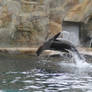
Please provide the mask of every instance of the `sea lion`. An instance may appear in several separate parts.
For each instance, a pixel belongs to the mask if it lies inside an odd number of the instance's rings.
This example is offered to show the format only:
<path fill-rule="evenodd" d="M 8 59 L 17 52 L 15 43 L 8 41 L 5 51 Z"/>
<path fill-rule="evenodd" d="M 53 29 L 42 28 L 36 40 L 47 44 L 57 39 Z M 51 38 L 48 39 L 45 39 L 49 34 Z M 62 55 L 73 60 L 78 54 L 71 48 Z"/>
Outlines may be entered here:
<path fill-rule="evenodd" d="M 79 57 L 80 59 L 81 57 L 78 51 L 74 45 L 70 42 L 65 40 L 58 40 L 57 38 L 60 34 L 62 32 L 59 32 L 59 33 L 55 35 L 55 36 L 43 43 L 43 45 L 41 45 L 38 49 L 36 53 L 37 53 L 37 57 L 38 56 L 43 52 L 41 51 L 48 50 L 54 50 L 58 51 L 65 52 L 69 53 L 69 51 L 75 52 Z"/>

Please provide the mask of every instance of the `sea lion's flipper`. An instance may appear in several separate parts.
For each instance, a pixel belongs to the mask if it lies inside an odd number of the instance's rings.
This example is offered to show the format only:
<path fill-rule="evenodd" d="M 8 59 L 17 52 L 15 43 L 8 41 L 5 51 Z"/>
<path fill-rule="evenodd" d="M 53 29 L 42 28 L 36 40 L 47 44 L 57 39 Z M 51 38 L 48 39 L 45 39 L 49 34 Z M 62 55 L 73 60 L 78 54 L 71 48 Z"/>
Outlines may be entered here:
<path fill-rule="evenodd" d="M 60 32 L 58 33 L 54 36 L 47 41 L 53 40 L 57 40 L 55 39 L 62 33 Z"/>

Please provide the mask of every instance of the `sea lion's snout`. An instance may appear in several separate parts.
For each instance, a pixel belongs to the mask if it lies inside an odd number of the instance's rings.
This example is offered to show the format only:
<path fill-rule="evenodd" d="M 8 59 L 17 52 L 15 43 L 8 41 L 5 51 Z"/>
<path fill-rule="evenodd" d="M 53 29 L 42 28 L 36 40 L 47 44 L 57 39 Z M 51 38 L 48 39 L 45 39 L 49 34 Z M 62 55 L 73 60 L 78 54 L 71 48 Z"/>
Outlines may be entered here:
<path fill-rule="evenodd" d="M 41 46 L 40 46 L 36 52 L 37 56 L 40 56 L 41 52 L 42 54 L 43 49 L 43 45 Z"/>

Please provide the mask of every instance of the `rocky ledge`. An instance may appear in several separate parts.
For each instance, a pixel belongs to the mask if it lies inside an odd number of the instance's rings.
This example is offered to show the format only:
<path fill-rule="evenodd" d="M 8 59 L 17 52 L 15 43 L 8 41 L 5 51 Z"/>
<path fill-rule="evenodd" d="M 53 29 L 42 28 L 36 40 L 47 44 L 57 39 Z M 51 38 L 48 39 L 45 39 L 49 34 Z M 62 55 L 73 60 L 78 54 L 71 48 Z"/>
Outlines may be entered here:
<path fill-rule="evenodd" d="M 36 56 L 36 52 L 37 48 L 24 47 L 20 48 L 22 47 L 16 47 L 18 48 L 15 47 L 13 48 L 0 48 L 0 56 Z M 82 54 L 86 56 L 92 56 L 92 49 L 90 48 L 78 48 L 78 49 L 80 53 L 81 54 Z M 43 52 L 43 56 L 46 55 L 57 55 L 61 53 L 58 53 L 60 52 L 47 50 Z"/>

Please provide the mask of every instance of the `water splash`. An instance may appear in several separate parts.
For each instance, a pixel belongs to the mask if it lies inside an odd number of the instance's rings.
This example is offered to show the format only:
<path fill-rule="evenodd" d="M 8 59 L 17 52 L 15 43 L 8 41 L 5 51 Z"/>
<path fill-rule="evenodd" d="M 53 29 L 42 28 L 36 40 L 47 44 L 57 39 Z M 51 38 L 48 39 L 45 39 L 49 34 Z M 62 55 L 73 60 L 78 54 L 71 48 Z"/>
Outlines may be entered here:
<path fill-rule="evenodd" d="M 69 59 L 62 62 L 59 62 L 60 67 L 62 72 L 73 73 L 79 76 L 88 76 L 89 74 L 90 72 L 91 74 L 92 66 L 92 65 L 86 61 L 85 57 L 84 56 L 80 56 L 83 58 L 80 58 L 78 54 L 75 52 L 71 52 L 72 56 L 72 58 L 67 58 Z"/>
<path fill-rule="evenodd" d="M 81 60 L 75 52 L 71 53 L 73 54 L 73 59 L 74 63 L 70 63 L 70 69 L 68 68 L 70 70 L 72 70 L 70 71 L 76 74 L 81 77 L 85 76 L 89 76 L 90 73 L 91 75 L 92 71 L 91 73 L 92 67 L 92 65 L 86 61 L 85 57 L 84 56 L 80 56 L 83 58 Z M 67 65 L 66 64 L 66 66 L 67 66 Z"/>
<path fill-rule="evenodd" d="M 85 58 L 82 56 L 81 57 L 83 58 L 80 58 L 76 52 L 72 52 L 72 55 L 75 62 L 76 67 L 80 68 L 87 67 L 91 64 L 89 64 L 87 63 Z"/>

